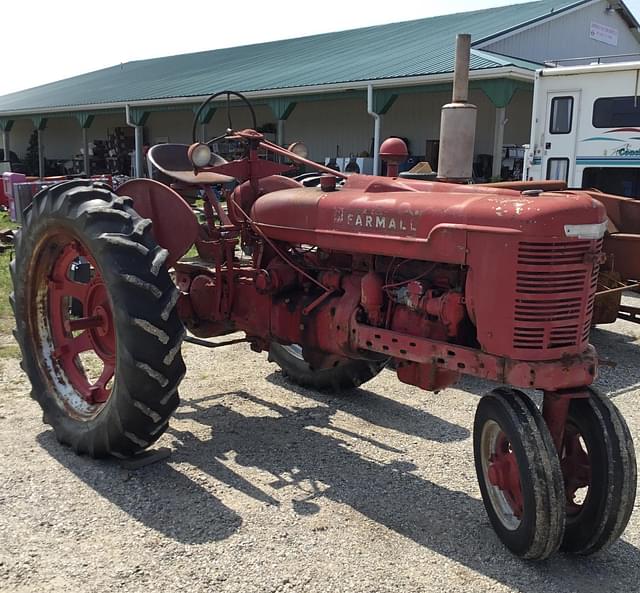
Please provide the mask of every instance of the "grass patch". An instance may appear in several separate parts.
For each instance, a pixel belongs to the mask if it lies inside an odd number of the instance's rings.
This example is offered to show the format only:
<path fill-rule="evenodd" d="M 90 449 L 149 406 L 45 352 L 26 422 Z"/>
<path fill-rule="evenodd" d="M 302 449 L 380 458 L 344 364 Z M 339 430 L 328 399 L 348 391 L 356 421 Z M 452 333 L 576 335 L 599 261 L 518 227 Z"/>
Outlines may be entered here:
<path fill-rule="evenodd" d="M 8 212 L 2 211 L 0 213 L 0 230 L 9 228 L 14 229 L 20 228 L 18 224 L 10 220 Z"/>
<path fill-rule="evenodd" d="M 19 346 L 14 344 L 15 345 L 10 345 L 0 346 L 0 359 L 21 359 L 21 352 Z"/>
<path fill-rule="evenodd" d="M 13 315 L 9 302 L 9 295 L 12 289 L 12 286 L 9 269 L 9 263 L 13 256 L 12 251 L 8 250 L 0 254 L 0 334 L 5 335 L 10 334 L 14 326 Z M 7 212 L 0 212 L 0 231 L 8 228 L 16 229 L 20 226 L 10 220 Z M 8 357 L 0 353 L 0 357 L 4 358 Z"/>
<path fill-rule="evenodd" d="M 8 251 L 0 254 L 0 331 L 5 334 L 7 324 L 13 328 L 13 313 L 9 301 L 9 295 L 12 290 L 12 284 L 9 269 L 9 264 L 12 258 L 12 253 Z"/>

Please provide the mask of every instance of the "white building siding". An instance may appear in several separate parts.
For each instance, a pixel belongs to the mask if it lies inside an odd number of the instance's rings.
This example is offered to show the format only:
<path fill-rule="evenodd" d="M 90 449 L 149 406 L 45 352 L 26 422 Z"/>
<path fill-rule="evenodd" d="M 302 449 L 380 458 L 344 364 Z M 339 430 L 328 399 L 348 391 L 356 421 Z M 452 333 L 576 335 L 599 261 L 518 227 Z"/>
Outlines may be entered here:
<path fill-rule="evenodd" d="M 145 141 L 152 145 L 161 142 L 191 144 L 191 133 L 194 115 L 193 110 L 187 111 L 160 111 L 151 113 L 146 123 L 144 133 Z"/>
<path fill-rule="evenodd" d="M 80 153 L 82 145 L 82 131 L 76 117 L 50 117 L 48 121 L 43 137 L 44 152 L 47 159 L 58 160 L 67 160 Z M 106 140 L 115 127 L 126 125 L 124 112 L 120 114 L 96 115 L 93 123 L 88 132 L 89 141 L 96 139 Z M 11 131 L 11 149 L 22 159 L 25 155 L 30 137 L 34 129 L 33 123 L 30 118 L 16 120 Z"/>
<path fill-rule="evenodd" d="M 285 144 L 301 139 L 309 146 L 311 159 L 320 161 L 339 152 L 341 156 L 371 152 L 374 120 L 367 114 L 365 99 L 348 99 L 344 100 L 300 102 L 285 123 Z M 382 120 L 381 139 L 392 135 L 408 138 L 411 155 L 425 155 L 426 141 L 439 139 L 441 106 L 450 101 L 449 93 L 409 93 L 400 95 Z M 151 112 L 145 126 L 144 140 L 151 143 L 165 142 L 190 144 L 193 115 L 193 110 Z M 82 142 L 82 132 L 76 117 L 50 117 L 44 137 L 46 159 L 67 160 L 80 153 Z M 528 141 L 531 106 L 531 93 L 518 91 L 507 109 L 508 122 L 505 129 L 505 144 L 522 144 Z M 478 106 L 475 154 L 492 154 L 495 116 L 495 107 L 481 90 L 472 90 L 470 100 Z M 126 126 L 124 112 L 120 114 L 97 115 L 88 132 L 89 141 L 106 140 L 114 128 Z M 20 119 L 15 122 L 11 135 L 12 149 L 20 158 L 24 157 L 33 128 L 32 119 Z M 209 137 L 221 134 L 227 127 L 226 109 L 219 109 L 206 128 Z M 250 127 L 248 110 L 237 108 L 232 111 L 233 125 L 238 128 Z M 276 124 L 275 116 L 267 106 L 257 106 L 256 113 L 259 126 L 269 123 Z"/>
<path fill-rule="evenodd" d="M 592 5 L 581 8 L 540 24 L 501 40 L 483 45 L 483 49 L 505 55 L 540 62 L 569 58 L 640 53 L 640 44 L 637 38 L 632 34 L 623 18 L 616 11 L 606 12 L 609 2 L 603 0 Z M 617 30 L 618 36 L 617 47 L 590 38 L 591 22 L 611 27 Z"/>
<path fill-rule="evenodd" d="M 192 109 L 177 111 L 163 111 L 151 112 L 145 126 L 145 140 L 151 144 L 162 142 L 192 144 L 192 127 L 195 114 Z M 222 134 L 228 126 L 226 107 L 217 109 L 211 121 L 206 127 L 208 138 Z M 232 109 L 231 115 L 234 128 L 239 129 L 251 127 L 251 118 L 247 108 L 238 107 Z M 255 107 L 257 123 L 259 127 L 270 122 L 276 122 L 270 108 L 264 106 Z M 199 140 L 202 131 L 199 125 L 197 131 Z"/>
<path fill-rule="evenodd" d="M 337 151 L 341 157 L 371 151 L 374 121 L 366 112 L 366 100 L 347 100 L 322 101 L 299 103 L 285 124 L 285 143 L 303 140 L 309 148 L 311 159 L 320 161 L 326 157 L 335 156 Z M 411 93 L 401 94 L 382 118 L 381 139 L 391 136 L 408 138 L 410 152 L 414 155 L 425 155 L 427 140 L 438 140 L 440 132 L 440 116 L 442 106 L 450 101 L 450 93 Z M 505 143 L 522 145 L 528 141 L 530 133 L 530 120 L 532 92 L 518 91 L 507 108 L 507 124 L 505 130 Z M 482 90 L 473 90 L 470 94 L 470 101 L 478 107 L 475 154 L 492 154 L 495 117 L 495 107 Z"/>
<path fill-rule="evenodd" d="M 448 91 L 437 93 L 421 93 L 400 95 L 383 120 L 383 136 L 395 135 L 408 138 L 410 142 L 411 154 L 424 155 L 427 140 L 439 140 L 440 130 L 441 107 L 451 101 L 451 95 Z M 495 109 L 485 94 L 479 90 L 471 90 L 469 100 L 478 107 L 475 153 L 490 153 L 492 145 L 493 123 Z"/>
<path fill-rule="evenodd" d="M 438 140 L 440 129 L 440 113 L 442 105 L 448 103 L 451 97 L 450 93 L 410 93 L 400 95 L 394 103 L 387 114 L 383 116 L 382 131 L 382 138 L 393 135 L 408 138 L 410 153 L 416 155 L 424 155 L 427 140 Z"/>
<path fill-rule="evenodd" d="M 308 146 L 311 159 L 320 161 L 326 157 L 336 156 L 336 151 L 342 156 L 353 154 L 359 154 L 364 151 L 370 152 L 373 135 L 373 120 L 367 113 L 365 100 L 349 99 L 348 100 L 303 102 L 298 104 L 285 124 L 285 143 L 301 140 Z"/>

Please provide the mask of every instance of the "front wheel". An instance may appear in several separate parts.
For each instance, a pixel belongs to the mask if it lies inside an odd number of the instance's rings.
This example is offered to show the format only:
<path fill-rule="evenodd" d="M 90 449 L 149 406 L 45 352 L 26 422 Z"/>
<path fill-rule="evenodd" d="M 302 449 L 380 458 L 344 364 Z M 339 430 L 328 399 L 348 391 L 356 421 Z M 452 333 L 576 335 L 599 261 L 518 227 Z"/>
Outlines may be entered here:
<path fill-rule="evenodd" d="M 564 476 L 567 514 L 567 525 L 562 547 L 567 552 L 584 555 L 591 554 L 610 545 L 622 534 L 630 518 L 635 503 L 637 474 L 634 448 L 631 436 L 625 420 L 609 398 L 590 387 L 590 397 L 573 399 L 570 404 L 565 429 L 561 457 L 561 465 Z"/>
<path fill-rule="evenodd" d="M 524 558 L 539 560 L 546 558 L 558 549 L 562 540 L 565 524 L 563 481 L 558 456 L 549 432 L 539 411 L 524 393 L 512 389 L 500 388 L 481 398 L 476 412 L 473 435 L 475 465 L 483 501 L 491 523 L 501 541 L 515 554 Z"/>
<path fill-rule="evenodd" d="M 175 309 L 178 294 L 164 263 L 168 253 L 157 245 L 151 233 L 151 221 L 140 217 L 132 207 L 130 199 L 116 196 L 105 185 L 79 180 L 59 185 L 40 193 L 25 214 L 25 225 L 16 237 L 15 256 L 11 269 L 14 291 L 11 297 L 17 328 L 15 334 L 21 349 L 24 368 L 32 384 L 32 395 L 42 407 L 44 420 L 52 426 L 58 439 L 78 452 L 97 457 L 133 455 L 153 443 L 166 429 L 171 414 L 178 404 L 177 388 L 185 369 L 180 350 L 184 330 Z"/>

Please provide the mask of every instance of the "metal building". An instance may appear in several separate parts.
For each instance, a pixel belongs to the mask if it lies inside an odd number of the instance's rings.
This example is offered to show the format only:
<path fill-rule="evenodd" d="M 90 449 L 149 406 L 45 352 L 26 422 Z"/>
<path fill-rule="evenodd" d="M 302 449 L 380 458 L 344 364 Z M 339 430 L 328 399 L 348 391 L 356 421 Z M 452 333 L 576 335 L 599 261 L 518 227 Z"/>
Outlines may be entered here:
<path fill-rule="evenodd" d="M 505 145 L 519 145 L 528 142 L 534 71 L 546 62 L 581 58 L 575 63 L 588 62 L 600 56 L 640 55 L 639 24 L 623 2 L 602 0 L 540 0 L 534 2 L 248 46 L 131 62 L 0 97 L 0 125 L 5 146 L 22 156 L 35 129 L 39 140 L 39 167 L 42 175 L 46 164 L 60 166 L 76 157 L 85 171 L 91 169 L 90 143 L 112 136 L 114 130 L 129 130 L 133 147 L 140 156 L 143 143 L 188 142 L 195 108 L 205 96 L 225 88 L 244 92 L 257 106 L 259 125 L 282 144 L 301 138 L 309 145 L 311 158 L 319 161 L 333 156 L 372 155 L 378 150 L 373 144 L 374 118 L 382 117 L 382 137 L 393 135 L 407 138 L 412 155 L 433 161 L 438 144 L 440 107 L 450 100 L 456 33 L 469 32 L 472 36 L 470 101 L 479 106 L 475 153 L 479 162 L 489 163 L 490 176 L 500 176 Z M 212 135 L 227 127 L 222 110 L 213 108 L 201 115 L 201 133 Z M 238 108 L 237 126 L 248 124 Z"/>

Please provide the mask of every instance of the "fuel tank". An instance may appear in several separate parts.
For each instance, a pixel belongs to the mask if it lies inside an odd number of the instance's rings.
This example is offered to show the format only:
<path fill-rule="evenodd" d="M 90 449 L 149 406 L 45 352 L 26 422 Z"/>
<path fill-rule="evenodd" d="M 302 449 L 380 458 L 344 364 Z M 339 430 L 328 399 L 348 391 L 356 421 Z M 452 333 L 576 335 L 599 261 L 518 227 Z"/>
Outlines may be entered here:
<path fill-rule="evenodd" d="M 467 263 L 469 233 L 512 234 L 529 237 L 568 238 L 566 225 L 601 224 L 607 219 L 603 206 L 583 192 L 544 193 L 538 196 L 505 189 L 358 175 L 352 175 L 339 190 L 328 192 L 315 188 L 291 188 L 269 193 L 258 198 L 252 208 L 252 218 L 269 238 L 288 242 L 317 245 L 321 248 L 356 253 L 366 253 L 459 264 Z"/>

